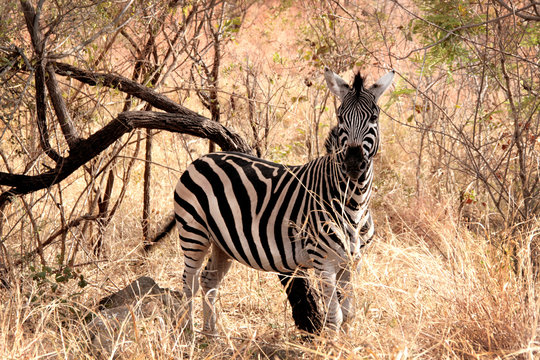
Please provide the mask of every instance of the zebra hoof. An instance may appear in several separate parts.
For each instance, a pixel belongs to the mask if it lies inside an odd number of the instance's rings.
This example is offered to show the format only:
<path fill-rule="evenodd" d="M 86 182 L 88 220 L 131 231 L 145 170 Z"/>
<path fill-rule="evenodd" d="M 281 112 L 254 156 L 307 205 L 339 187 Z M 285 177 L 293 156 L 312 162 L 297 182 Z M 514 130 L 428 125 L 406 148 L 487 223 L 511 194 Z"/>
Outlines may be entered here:
<path fill-rule="evenodd" d="M 212 339 L 218 337 L 219 334 L 218 333 L 215 329 L 213 330 L 208 330 L 204 329 L 202 332 L 202 336 L 203 335 L 208 339 Z"/>
<path fill-rule="evenodd" d="M 202 333 L 204 335 L 210 338 L 210 337 L 214 337 L 218 336 L 218 332 L 216 328 L 216 325 L 215 320 L 213 321 L 208 321 L 203 324 Z"/>

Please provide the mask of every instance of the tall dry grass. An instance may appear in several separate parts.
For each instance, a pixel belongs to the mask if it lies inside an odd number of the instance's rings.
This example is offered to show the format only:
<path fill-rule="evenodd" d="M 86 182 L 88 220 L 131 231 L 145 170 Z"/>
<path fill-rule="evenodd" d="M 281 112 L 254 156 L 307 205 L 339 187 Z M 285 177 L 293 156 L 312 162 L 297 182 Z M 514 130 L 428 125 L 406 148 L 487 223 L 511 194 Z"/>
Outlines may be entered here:
<path fill-rule="evenodd" d="M 130 359 L 210 358 L 217 359 L 288 358 L 351 359 L 355 358 L 394 359 L 535 359 L 540 349 L 537 338 L 538 316 L 537 289 L 530 262 L 530 243 L 535 233 L 524 234 L 514 240 L 520 244 L 518 258 L 520 271 L 516 272 L 514 262 L 490 244 L 490 239 L 482 234 L 474 234 L 458 221 L 451 206 L 432 202 L 404 201 L 401 193 L 395 192 L 382 198 L 380 206 L 375 210 L 378 226 L 378 238 L 366 252 L 359 272 L 353 279 L 357 316 L 345 332 L 336 336 L 323 336 L 308 340 L 295 330 L 283 291 L 274 274 L 258 272 L 236 264 L 224 281 L 218 306 L 220 310 L 219 337 L 210 340 L 198 333 L 186 334 L 163 309 L 156 309 L 152 316 L 127 324 L 116 334 L 112 352 L 106 355 Z M 66 286 L 53 294 L 22 275 L 15 288 L 1 292 L 0 317 L 0 355 L 5 359 L 72 358 L 92 358 L 96 356 L 90 343 L 88 320 L 110 274 L 115 274 L 114 283 L 121 287 L 141 274 L 152 274 L 162 286 L 178 288 L 181 282 L 181 254 L 173 239 L 160 247 L 141 265 L 137 258 L 126 254 L 103 265 L 96 273 L 88 276 L 92 286 L 78 294 L 79 288 Z M 195 308 L 197 328 L 201 323 L 200 298 Z"/>

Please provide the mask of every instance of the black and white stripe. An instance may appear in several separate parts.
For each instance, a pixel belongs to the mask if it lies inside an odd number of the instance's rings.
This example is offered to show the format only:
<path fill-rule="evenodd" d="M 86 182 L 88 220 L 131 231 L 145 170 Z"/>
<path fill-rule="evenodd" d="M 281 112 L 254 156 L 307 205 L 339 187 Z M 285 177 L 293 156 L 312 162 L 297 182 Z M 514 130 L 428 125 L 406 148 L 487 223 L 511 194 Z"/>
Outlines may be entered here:
<path fill-rule="evenodd" d="M 204 305 L 204 332 L 215 332 L 215 319 L 214 302 L 218 286 L 229 268 L 232 259 L 259 270 L 290 274 L 301 268 L 314 268 L 323 279 L 323 294 L 327 308 L 327 323 L 335 329 L 352 315 L 352 304 L 346 296 L 338 300 L 336 286 L 344 293 L 350 289 L 348 264 L 359 256 L 360 250 L 374 235 L 374 227 L 368 207 L 373 177 L 373 157 L 378 150 L 379 140 L 377 100 L 391 83 L 393 72 L 388 73 L 369 89 L 364 88 L 362 76 L 356 74 L 352 87 L 326 67 L 325 76 L 329 89 L 342 100 L 338 112 L 338 125 L 332 130 L 326 142 L 327 154 L 302 166 L 285 166 L 241 153 L 227 152 L 208 154 L 193 162 L 179 179 L 174 196 L 176 219 L 185 261 L 183 280 L 185 294 L 190 300 L 199 288 L 199 276 L 206 298 Z M 200 273 L 205 257 L 212 248 L 212 253 L 204 270 Z"/>

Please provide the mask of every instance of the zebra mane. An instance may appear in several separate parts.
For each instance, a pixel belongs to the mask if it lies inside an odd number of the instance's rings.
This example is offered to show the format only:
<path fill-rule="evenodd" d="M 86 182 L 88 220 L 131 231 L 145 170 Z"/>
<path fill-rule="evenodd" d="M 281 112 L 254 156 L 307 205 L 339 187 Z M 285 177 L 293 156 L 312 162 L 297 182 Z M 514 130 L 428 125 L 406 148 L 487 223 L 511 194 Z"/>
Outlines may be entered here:
<path fill-rule="evenodd" d="M 358 95 L 362 92 L 365 91 L 364 86 L 364 80 L 366 80 L 362 76 L 359 71 L 357 72 L 356 72 L 353 83 L 353 86 L 352 86 L 356 94 Z"/>
<path fill-rule="evenodd" d="M 338 149 L 339 145 L 339 128 L 338 126 L 334 126 L 330 131 L 325 141 L 325 147 L 328 155 L 334 152 Z"/>

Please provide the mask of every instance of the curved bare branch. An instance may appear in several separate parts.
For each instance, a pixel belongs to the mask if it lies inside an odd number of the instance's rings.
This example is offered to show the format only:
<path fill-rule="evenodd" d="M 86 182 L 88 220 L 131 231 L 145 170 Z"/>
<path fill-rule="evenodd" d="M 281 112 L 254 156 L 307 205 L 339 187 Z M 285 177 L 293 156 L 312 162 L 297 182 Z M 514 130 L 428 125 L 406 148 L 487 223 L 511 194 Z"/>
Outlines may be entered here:
<path fill-rule="evenodd" d="M 234 151 L 251 152 L 251 149 L 240 136 L 222 125 L 197 114 L 175 114 L 156 112 L 137 111 L 122 113 L 108 124 L 86 139 L 80 141 L 70 152 L 69 156 L 65 158 L 52 170 L 36 175 L 23 175 L 0 172 L 0 185 L 5 185 L 13 187 L 0 195 L 0 209 L 12 196 L 26 194 L 49 187 L 58 183 L 99 154 L 123 135 L 137 128 L 158 129 L 187 134 L 209 139 L 218 144 L 223 150 Z"/>

